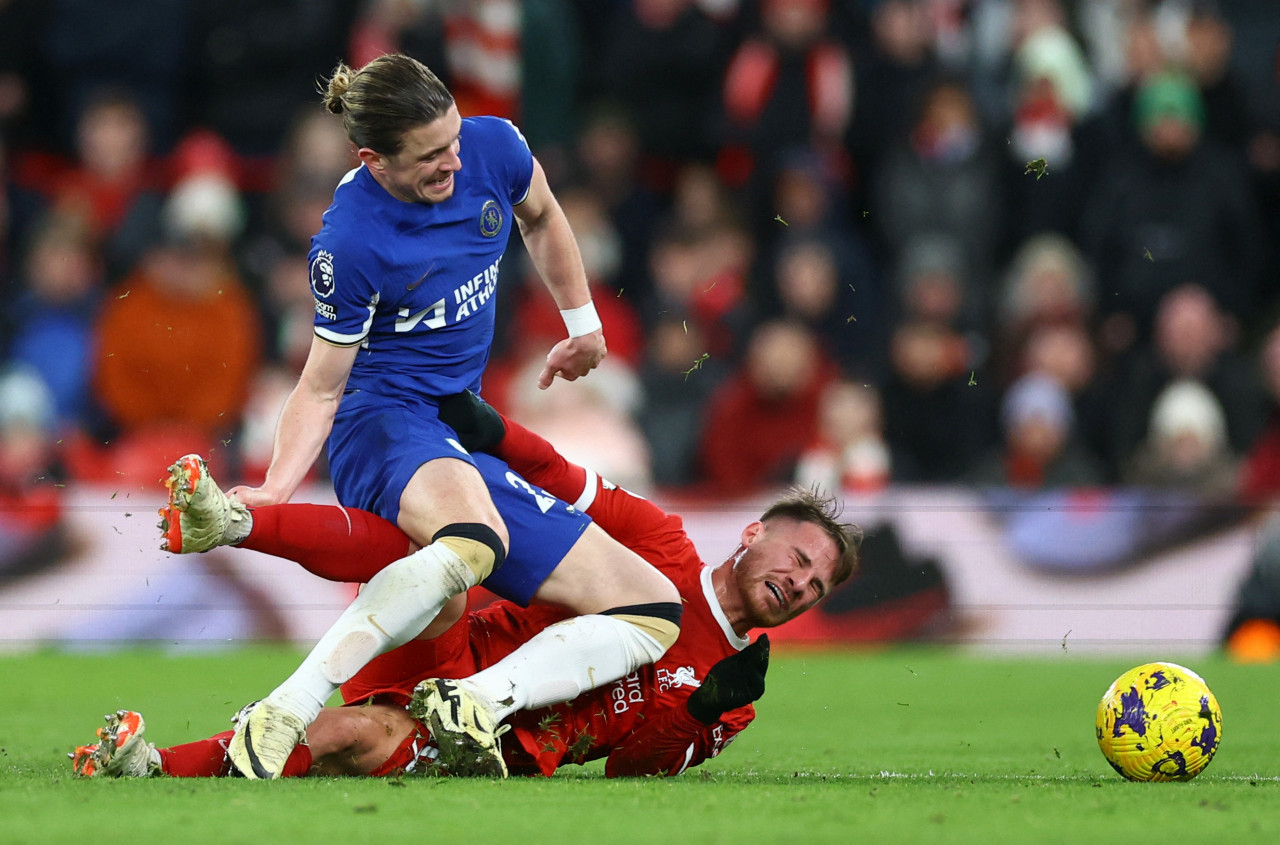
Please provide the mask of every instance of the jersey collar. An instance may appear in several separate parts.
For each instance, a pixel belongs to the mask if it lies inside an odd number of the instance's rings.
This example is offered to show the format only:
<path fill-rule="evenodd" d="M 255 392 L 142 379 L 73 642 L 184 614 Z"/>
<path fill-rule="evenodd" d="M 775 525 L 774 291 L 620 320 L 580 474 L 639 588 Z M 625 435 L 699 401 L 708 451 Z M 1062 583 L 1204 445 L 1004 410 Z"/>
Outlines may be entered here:
<path fill-rule="evenodd" d="M 716 595 L 712 579 L 713 566 L 704 566 L 700 575 L 703 592 L 713 616 L 721 628 L 725 636 L 734 647 L 740 651 L 750 644 L 750 639 L 738 636 L 730 624 Z"/>

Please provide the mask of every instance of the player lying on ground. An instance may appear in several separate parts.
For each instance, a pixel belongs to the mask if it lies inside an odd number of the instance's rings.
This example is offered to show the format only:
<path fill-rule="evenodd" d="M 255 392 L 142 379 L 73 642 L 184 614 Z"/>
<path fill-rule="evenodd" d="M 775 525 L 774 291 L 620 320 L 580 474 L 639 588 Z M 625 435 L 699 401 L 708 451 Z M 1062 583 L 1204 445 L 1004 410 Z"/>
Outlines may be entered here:
<path fill-rule="evenodd" d="M 806 611 L 853 572 L 860 532 L 835 520 L 832 501 L 801 490 L 782 498 L 742 531 L 739 548 L 719 567 L 704 566 L 677 518 L 565 461 L 547 442 L 517 424 L 495 417 L 494 434 L 480 435 L 464 422 L 457 425 L 464 443 L 480 436 L 515 469 L 553 494 L 578 502 L 601 526 L 655 565 L 676 584 L 685 605 L 683 632 L 668 652 L 654 664 L 566 703 L 514 713 L 500 749 L 513 772 L 550 775 L 557 766 L 607 757 L 607 775 L 676 774 L 718 753 L 755 715 L 750 703 L 762 694 L 768 655 L 766 638 L 747 643 L 750 629 L 775 626 Z M 563 610 L 501 602 L 463 617 L 436 640 L 419 639 L 379 657 L 341 688 L 347 707 L 325 708 L 289 757 L 282 774 L 389 774 L 404 771 L 445 771 L 429 726 L 416 717 L 414 683 L 425 675 L 462 676 L 498 664 L 520 644 L 565 616 Z M 339 580 L 359 580 L 404 551 L 407 538 L 388 523 L 364 513 L 314 505 L 281 505 L 251 509 L 252 528 L 239 546 L 296 559 L 314 573 Z M 218 776 L 231 772 L 224 750 L 232 732 L 168 749 L 156 749 L 143 740 L 143 722 L 136 712 L 121 711 L 99 732 L 100 742 L 74 753 L 76 772 L 88 775 L 137 775 Z M 179 515 L 170 514 L 170 548 L 185 540 Z"/>

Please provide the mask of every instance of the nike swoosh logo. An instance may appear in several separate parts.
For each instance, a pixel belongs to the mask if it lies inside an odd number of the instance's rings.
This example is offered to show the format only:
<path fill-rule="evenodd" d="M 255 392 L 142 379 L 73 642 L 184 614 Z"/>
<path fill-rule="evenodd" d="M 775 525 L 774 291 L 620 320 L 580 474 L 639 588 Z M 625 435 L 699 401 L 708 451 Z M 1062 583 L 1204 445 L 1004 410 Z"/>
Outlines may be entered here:
<path fill-rule="evenodd" d="M 368 622 L 388 639 L 394 639 L 377 621 L 372 613 L 366 616 Z"/>

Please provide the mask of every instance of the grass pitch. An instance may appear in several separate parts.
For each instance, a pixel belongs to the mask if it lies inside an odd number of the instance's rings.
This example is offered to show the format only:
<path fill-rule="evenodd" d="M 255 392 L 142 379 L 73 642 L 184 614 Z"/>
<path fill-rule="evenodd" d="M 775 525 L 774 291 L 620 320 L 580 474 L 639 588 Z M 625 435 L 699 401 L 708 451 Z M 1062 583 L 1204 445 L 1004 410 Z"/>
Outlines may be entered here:
<path fill-rule="evenodd" d="M 64 753 L 91 739 L 103 713 L 119 708 L 139 709 L 147 717 L 149 740 L 172 745 L 223 730 L 239 705 L 265 694 L 298 663 L 297 652 L 259 648 L 214 655 L 180 656 L 131 651 L 94 655 L 40 654 L 0 659 L 0 843 L 127 843 L 458 842 L 568 843 L 963 842 L 1103 843 L 1120 841 L 1227 842 L 1280 840 L 1280 743 L 1275 726 L 1280 677 L 1276 669 L 1164 654 L 1101 659 L 1064 654 L 1038 658 L 977 657 L 961 652 L 904 649 L 840 653 L 784 652 L 775 654 L 759 719 L 721 757 L 676 779 L 604 780 L 600 764 L 564 769 L 553 779 L 499 781 L 342 779 L 251 782 L 240 780 L 77 780 Z M 1098 750 L 1092 725 L 1103 690 L 1126 668 L 1155 659 L 1183 662 L 1204 676 L 1224 709 L 1223 741 L 1217 756 L 1200 778 L 1185 784 L 1130 784 L 1113 773 Z"/>

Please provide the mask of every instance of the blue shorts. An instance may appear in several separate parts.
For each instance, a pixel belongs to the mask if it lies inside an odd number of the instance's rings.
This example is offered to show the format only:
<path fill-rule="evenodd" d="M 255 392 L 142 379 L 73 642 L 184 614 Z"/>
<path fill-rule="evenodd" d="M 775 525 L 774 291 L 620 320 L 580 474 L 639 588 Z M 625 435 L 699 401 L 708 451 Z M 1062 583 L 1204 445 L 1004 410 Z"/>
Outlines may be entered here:
<path fill-rule="evenodd" d="M 424 462 L 439 457 L 455 457 L 477 467 L 507 528 L 510 539 L 509 552 L 503 565 L 482 584 L 495 594 L 525 606 L 593 520 L 589 516 L 523 479 L 502 461 L 486 454 L 469 454 L 453 440 L 455 432 L 437 419 L 434 404 L 393 404 L 379 397 L 376 404 L 365 401 L 369 394 L 354 393 L 344 397 L 330 440 L 330 467 L 339 501 L 345 506 L 366 509 L 394 523 L 398 517 L 400 496 L 411 477 Z M 362 397 L 356 402 L 348 402 L 353 396 Z"/>
<path fill-rule="evenodd" d="M 440 421 L 436 404 L 416 399 L 394 399 L 362 391 L 353 391 L 344 395 L 336 414 L 329 440 L 329 469 L 340 504 L 373 512 L 393 523 L 398 523 L 401 495 L 414 474 L 423 463 L 442 457 L 455 458 L 474 465 L 471 455 L 456 442 L 454 430 Z"/>

